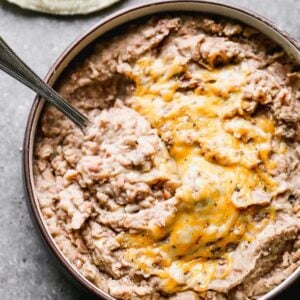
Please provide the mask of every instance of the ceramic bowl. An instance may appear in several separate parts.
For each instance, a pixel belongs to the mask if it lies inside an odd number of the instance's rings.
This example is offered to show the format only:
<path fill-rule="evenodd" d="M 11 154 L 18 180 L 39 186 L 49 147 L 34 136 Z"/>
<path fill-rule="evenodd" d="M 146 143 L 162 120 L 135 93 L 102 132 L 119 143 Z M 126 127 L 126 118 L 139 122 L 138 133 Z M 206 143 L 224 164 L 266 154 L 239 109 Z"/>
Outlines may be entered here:
<path fill-rule="evenodd" d="M 122 10 L 104 19 L 72 43 L 61 55 L 49 71 L 45 79 L 48 84 L 54 85 L 57 80 L 67 66 L 80 52 L 88 47 L 91 43 L 104 34 L 128 22 L 142 17 L 165 12 L 178 12 L 179 14 L 184 12 L 203 13 L 210 13 L 236 19 L 257 29 L 279 44 L 292 56 L 300 62 L 300 47 L 298 42 L 281 29 L 277 27 L 274 23 L 251 11 L 238 7 L 222 3 L 209 1 L 160 1 L 141 5 Z M 76 281 L 78 285 L 84 288 L 98 298 L 103 299 L 114 299 L 98 288 L 82 276 L 68 261 L 59 249 L 51 236 L 43 219 L 35 192 L 32 163 L 33 157 L 33 149 L 38 121 L 45 103 L 40 97 L 36 97 L 29 114 L 28 121 L 25 134 L 23 152 L 23 173 L 25 192 L 27 196 L 28 206 L 36 225 L 47 245 L 65 271 Z M 298 269 L 283 282 L 267 294 L 260 298 L 260 300 L 272 299 L 289 286 L 300 276 L 300 269 Z"/>

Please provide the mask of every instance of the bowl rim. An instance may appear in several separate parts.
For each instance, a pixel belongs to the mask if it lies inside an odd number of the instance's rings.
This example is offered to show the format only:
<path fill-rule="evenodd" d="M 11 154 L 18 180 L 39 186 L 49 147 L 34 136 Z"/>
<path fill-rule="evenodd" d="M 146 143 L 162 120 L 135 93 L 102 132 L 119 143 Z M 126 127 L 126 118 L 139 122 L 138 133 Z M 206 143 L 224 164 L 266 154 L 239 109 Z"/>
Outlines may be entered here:
<path fill-rule="evenodd" d="M 82 276 L 78 270 L 76 270 L 61 252 L 48 231 L 41 214 L 37 199 L 35 198 L 32 174 L 31 154 L 32 139 L 36 136 L 31 136 L 36 120 L 39 120 L 44 103 L 41 97 L 37 95 L 30 109 L 24 135 L 22 157 L 23 185 L 29 211 L 43 239 L 52 253 L 59 262 L 77 283 L 98 298 L 110 300 L 114 300 L 114 298 L 99 288 Z M 63 51 L 52 65 L 44 79 L 48 83 L 50 82 L 57 70 L 71 53 L 75 49 L 85 40 L 101 27 L 108 23 L 129 13 L 141 10 L 146 10 L 150 7 L 162 5 L 185 3 L 197 3 L 213 5 L 226 8 L 240 13 L 245 14 L 262 23 L 279 34 L 285 40 L 295 47 L 300 52 L 300 44 L 298 40 L 294 38 L 283 29 L 267 18 L 247 8 L 236 5 L 225 3 L 220 1 L 200 0 L 189 0 L 185 1 L 179 0 L 159 0 L 130 6 L 108 15 L 91 27 L 78 37 Z M 297 280 L 300 276 L 300 268 L 298 268 L 280 284 L 263 296 L 258 299 L 263 300 L 270 299 L 284 290 Z M 98 39 L 100 35 L 88 42 L 84 48 L 89 46 L 97 37 Z M 75 57 L 71 58 L 71 62 L 78 54 L 77 52 Z M 58 77 L 63 73 L 64 68 L 60 73 Z M 221 15 L 217 11 L 215 15 Z M 117 26 L 117 27 L 127 22 L 126 21 Z M 133 19 L 137 19 L 144 16 L 142 16 Z M 108 32 L 113 30 L 109 28 Z M 170 11 L 174 11 L 172 8 Z"/>

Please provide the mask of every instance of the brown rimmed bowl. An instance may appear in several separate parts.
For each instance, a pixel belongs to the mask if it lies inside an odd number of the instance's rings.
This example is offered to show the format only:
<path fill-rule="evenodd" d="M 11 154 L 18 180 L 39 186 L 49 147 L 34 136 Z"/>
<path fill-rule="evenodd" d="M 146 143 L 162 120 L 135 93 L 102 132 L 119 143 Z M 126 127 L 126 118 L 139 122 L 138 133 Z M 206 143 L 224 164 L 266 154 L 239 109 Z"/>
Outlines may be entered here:
<path fill-rule="evenodd" d="M 222 3 L 210 1 L 174 1 L 163 1 L 145 4 L 133 7 L 123 10 L 104 19 L 72 43 L 61 55 L 49 71 L 45 79 L 48 84 L 53 85 L 72 60 L 83 50 L 93 43 L 96 39 L 114 29 L 128 22 L 147 16 L 165 12 L 175 12 L 182 13 L 186 12 L 201 13 L 208 13 L 222 16 L 238 20 L 257 29 L 276 42 L 284 48 L 294 59 L 300 63 L 300 47 L 299 43 L 285 32 L 270 21 L 253 12 L 234 6 Z M 33 175 L 33 151 L 37 126 L 43 108 L 45 104 L 44 100 L 37 96 L 35 99 L 30 112 L 25 133 L 23 151 L 23 169 L 24 187 L 28 205 L 31 214 L 42 236 L 48 247 L 63 268 L 76 282 L 79 286 L 84 288 L 97 298 L 104 299 L 114 299 L 106 293 L 98 288 L 81 275 L 69 262 L 59 249 L 51 236 L 43 219 L 39 206 L 38 200 L 36 196 Z M 299 268 L 279 285 L 275 288 L 260 298 L 260 300 L 273 299 L 294 282 L 300 278 L 300 268 Z"/>

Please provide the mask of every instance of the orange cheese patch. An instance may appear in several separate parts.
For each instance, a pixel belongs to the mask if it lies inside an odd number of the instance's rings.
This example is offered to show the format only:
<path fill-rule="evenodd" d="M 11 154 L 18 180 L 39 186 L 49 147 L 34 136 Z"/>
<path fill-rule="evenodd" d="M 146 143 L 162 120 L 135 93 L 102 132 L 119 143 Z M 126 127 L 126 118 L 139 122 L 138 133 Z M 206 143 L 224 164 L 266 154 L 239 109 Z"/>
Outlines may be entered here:
<path fill-rule="evenodd" d="M 177 190 L 175 196 L 179 201 L 177 214 L 172 225 L 162 229 L 167 237 L 162 240 L 156 240 L 150 232 L 143 237 L 131 235 L 126 236 L 128 250 L 126 255 L 128 259 L 145 272 L 165 278 L 165 286 L 161 288 L 168 292 L 186 289 L 183 278 L 188 271 L 191 276 L 202 276 L 197 290 L 204 291 L 213 278 L 224 278 L 229 271 L 231 263 L 230 258 L 226 253 L 228 246 L 250 239 L 267 224 L 266 219 L 256 226 L 252 219 L 257 209 L 251 207 L 256 192 L 264 195 L 275 190 L 278 184 L 267 173 L 268 168 L 275 168 L 274 163 L 270 162 L 271 141 L 274 130 L 273 121 L 265 115 L 252 117 L 244 111 L 241 89 L 247 73 L 246 66 L 229 66 L 213 71 L 198 68 L 191 73 L 180 61 L 165 61 L 158 58 L 146 57 L 137 62 L 132 73 L 128 74 L 136 83 L 136 93 L 128 100 L 128 104 L 148 120 L 152 126 L 157 129 L 160 136 L 168 147 L 170 155 L 177 164 L 178 174 L 182 184 Z M 225 259 L 227 268 L 220 276 L 215 271 L 215 259 L 220 257 Z M 259 208 L 265 210 L 267 217 L 271 212 L 270 205 Z M 243 208 L 237 206 L 237 203 L 246 204 Z M 159 264 L 160 268 L 156 269 L 154 264 Z M 179 274 L 177 279 L 173 273 Z M 240 197 L 234 202 L 234 197 Z M 183 78 L 186 73 L 188 79 Z"/>

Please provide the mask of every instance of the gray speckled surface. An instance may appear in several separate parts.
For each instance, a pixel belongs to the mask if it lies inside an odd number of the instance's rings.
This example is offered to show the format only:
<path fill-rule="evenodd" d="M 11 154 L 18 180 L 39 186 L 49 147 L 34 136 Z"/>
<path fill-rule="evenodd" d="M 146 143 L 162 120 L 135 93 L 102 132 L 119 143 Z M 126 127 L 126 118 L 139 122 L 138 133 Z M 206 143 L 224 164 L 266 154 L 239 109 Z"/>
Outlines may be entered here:
<path fill-rule="evenodd" d="M 84 295 L 75 289 L 61 274 L 48 256 L 43 244 L 34 229 L 28 213 L 23 195 L 21 171 L 21 148 L 26 121 L 34 94 L 26 88 L 4 74 L 0 73 L 0 180 L 0 201 L 1 205 L 0 216 L 0 299 L 13 299 L 89 299 Z M 72 40 L 106 15 L 121 8 L 134 4 L 145 2 L 140 0 L 126 0 L 102 12 L 83 17 L 54 17 L 25 11 L 0 0 L 0 33 L 15 50 L 40 76 L 44 76 L 51 65 L 61 52 Z M 300 11 L 300 0 L 236 0 L 226 2 L 238 4 L 251 9 L 273 20 L 296 38 L 300 39 L 299 21 Z M 296 299 L 285 294 L 284 299 Z"/>

